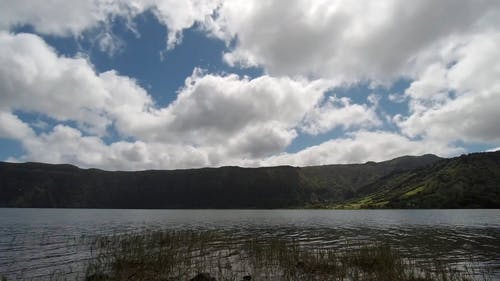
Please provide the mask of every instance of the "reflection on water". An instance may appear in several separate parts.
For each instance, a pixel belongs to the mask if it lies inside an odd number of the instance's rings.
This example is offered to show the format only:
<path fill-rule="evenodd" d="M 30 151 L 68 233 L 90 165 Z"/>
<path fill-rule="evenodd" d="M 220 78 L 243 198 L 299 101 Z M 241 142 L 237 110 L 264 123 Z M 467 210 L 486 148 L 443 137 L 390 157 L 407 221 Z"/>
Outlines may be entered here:
<path fill-rule="evenodd" d="M 455 265 L 476 261 L 473 266 L 486 267 L 494 273 L 496 279 L 500 280 L 500 210 L 100 210 L 78 209 L 0 209 L 0 275 L 5 275 L 14 280 L 47 276 L 55 271 L 73 272 L 81 270 L 89 254 L 87 248 L 79 245 L 82 237 L 147 230 L 171 229 L 214 230 L 230 234 L 236 239 L 246 239 L 255 237 L 292 238 L 307 246 L 338 248 L 348 243 L 352 245 L 374 242 L 385 242 L 392 245 L 410 257 L 422 259 L 430 257 L 439 259 Z"/>

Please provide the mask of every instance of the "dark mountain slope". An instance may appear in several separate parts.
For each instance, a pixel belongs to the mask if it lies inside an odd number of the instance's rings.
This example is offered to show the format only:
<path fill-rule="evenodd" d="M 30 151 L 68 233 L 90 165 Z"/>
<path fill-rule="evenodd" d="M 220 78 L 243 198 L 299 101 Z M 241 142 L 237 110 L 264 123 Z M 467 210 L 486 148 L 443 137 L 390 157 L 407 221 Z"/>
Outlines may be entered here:
<path fill-rule="evenodd" d="M 475 154 L 449 159 L 443 159 L 433 155 L 407 156 L 379 163 L 372 162 L 350 165 L 331 165 L 299 168 L 287 166 L 260 168 L 248 168 L 230 167 L 159 171 L 113 172 L 94 169 L 82 169 L 69 165 L 54 165 L 38 163 L 0 163 L 0 207 L 70 207 L 93 208 L 252 208 L 345 207 L 353 208 L 366 207 L 406 208 L 419 207 L 453 208 L 462 207 L 499 207 L 500 152 Z"/>
<path fill-rule="evenodd" d="M 300 193 L 298 168 L 288 167 L 278 167 L 249 169 L 230 167 L 164 171 L 112 172 L 93 169 L 84 170 L 70 165 L 52 165 L 33 163 L 20 164 L 2 163 L 0 167 L 0 206 L 21 207 L 74 207 L 97 208 L 254 208 L 288 207 L 297 205 Z"/>

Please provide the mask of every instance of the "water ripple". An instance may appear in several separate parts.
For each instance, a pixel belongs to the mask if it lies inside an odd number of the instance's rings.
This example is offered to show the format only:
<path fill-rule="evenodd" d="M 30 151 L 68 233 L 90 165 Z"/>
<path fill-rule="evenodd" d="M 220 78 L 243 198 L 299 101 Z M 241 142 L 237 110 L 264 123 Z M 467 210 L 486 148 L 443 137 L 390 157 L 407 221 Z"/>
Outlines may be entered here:
<path fill-rule="evenodd" d="M 0 209 L 0 275 L 6 275 L 10 280 L 37 279 L 43 280 L 56 271 L 61 274 L 83 273 L 83 267 L 90 255 L 87 248 L 80 246 L 85 237 L 154 230 L 176 229 L 181 230 L 210 230 L 232 235 L 235 244 L 257 237 L 294 239 L 304 246 L 312 247 L 340 249 L 347 244 L 354 246 L 377 242 L 387 243 L 397 248 L 407 256 L 423 261 L 428 258 L 436 258 L 457 265 L 466 263 L 473 259 L 478 267 L 486 267 L 496 273 L 495 278 L 500 279 L 500 210 L 381 210 L 375 211 L 265 210 L 115 210 Z"/>

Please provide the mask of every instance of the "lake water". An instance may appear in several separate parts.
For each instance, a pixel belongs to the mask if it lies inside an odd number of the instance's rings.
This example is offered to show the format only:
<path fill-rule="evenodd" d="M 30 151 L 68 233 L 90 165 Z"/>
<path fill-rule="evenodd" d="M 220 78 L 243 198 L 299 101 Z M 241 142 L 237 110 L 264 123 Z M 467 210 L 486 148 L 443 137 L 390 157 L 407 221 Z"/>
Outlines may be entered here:
<path fill-rule="evenodd" d="M 0 275 L 8 276 L 9 280 L 46 279 L 54 272 L 74 272 L 80 270 L 89 253 L 85 248 L 75 246 L 81 237 L 147 230 L 213 230 L 231 234 L 242 239 L 254 237 L 294 238 L 303 244 L 316 247 L 340 247 L 346 243 L 359 244 L 377 241 L 391 244 L 409 257 L 421 259 L 431 256 L 455 265 L 459 265 L 473 261 L 472 267 L 482 267 L 491 271 L 495 280 L 500 280 L 500 210 L 114 210 L 92 209 L 30 209 L 0 208 Z"/>

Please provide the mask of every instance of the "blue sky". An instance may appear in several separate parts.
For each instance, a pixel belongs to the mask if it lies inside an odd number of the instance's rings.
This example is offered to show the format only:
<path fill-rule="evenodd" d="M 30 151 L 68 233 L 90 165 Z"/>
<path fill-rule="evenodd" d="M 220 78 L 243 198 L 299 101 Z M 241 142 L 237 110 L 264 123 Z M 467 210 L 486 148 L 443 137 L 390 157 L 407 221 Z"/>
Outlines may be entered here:
<path fill-rule="evenodd" d="M 7 161 L 35 161 L 112 169 L 182 168 L 231 165 L 254 166 L 281 165 L 313 165 L 380 161 L 408 154 L 434 153 L 446 157 L 472 152 L 490 150 L 500 146 L 500 130 L 496 124 L 500 96 L 497 78 L 499 52 L 495 47 L 500 41 L 500 32 L 491 15 L 500 11 L 499 4 L 467 1 L 457 6 L 450 0 L 438 4 L 449 7 L 434 17 L 425 17 L 438 3 L 422 3 L 407 7 L 408 18 L 402 19 L 387 11 L 404 9 L 404 2 L 388 2 L 381 6 L 367 5 L 363 8 L 345 2 L 329 3 L 301 1 L 277 2 L 267 5 L 250 5 L 243 1 L 218 1 L 186 2 L 179 5 L 169 1 L 135 2 L 123 1 L 122 5 L 108 6 L 103 2 L 61 1 L 59 9 L 39 8 L 24 12 L 22 3 L 9 3 L 0 24 L 0 61 L 3 66 L 0 70 L 0 99 L 4 100 L 0 109 L 0 159 Z M 449 13 L 462 14 L 463 22 L 448 19 Z M 69 15 L 63 14 L 64 5 L 72 5 Z"/>

